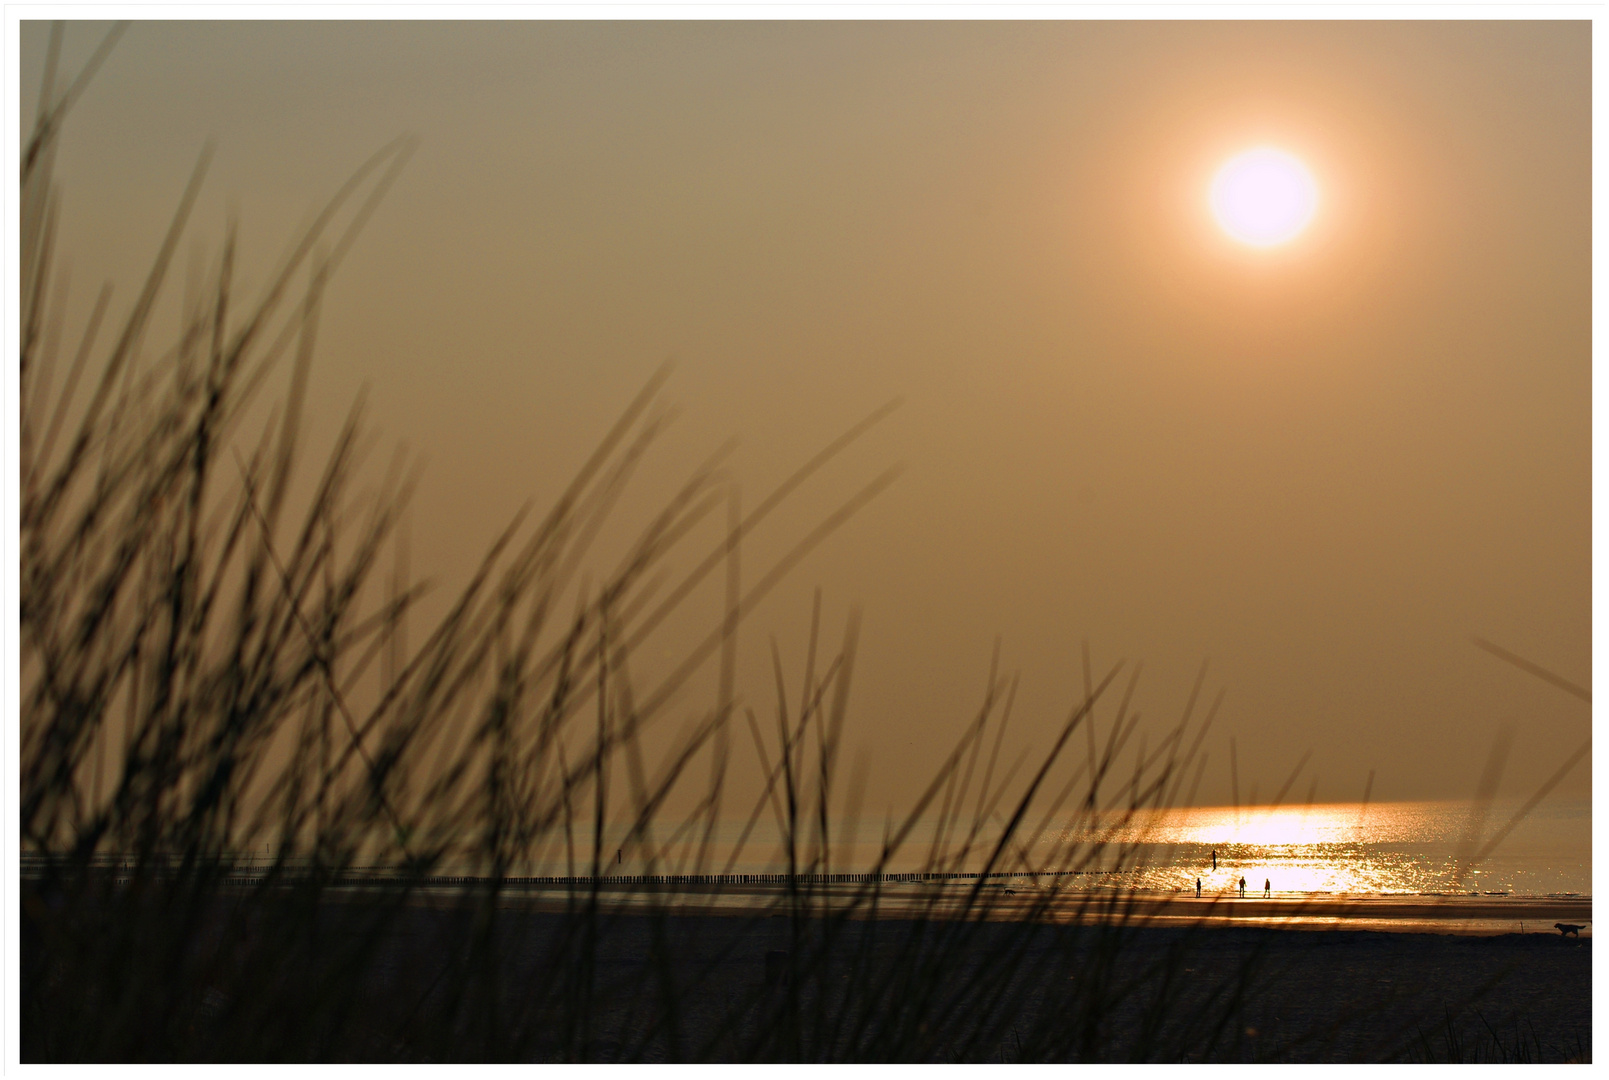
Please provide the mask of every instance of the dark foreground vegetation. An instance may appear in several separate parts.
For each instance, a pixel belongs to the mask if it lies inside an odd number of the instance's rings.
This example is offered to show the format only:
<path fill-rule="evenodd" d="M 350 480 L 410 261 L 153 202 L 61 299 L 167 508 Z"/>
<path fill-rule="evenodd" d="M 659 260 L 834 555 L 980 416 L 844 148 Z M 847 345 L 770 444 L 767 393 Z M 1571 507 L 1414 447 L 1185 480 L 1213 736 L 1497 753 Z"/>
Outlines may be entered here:
<path fill-rule="evenodd" d="M 1488 937 L 1347 931 L 1169 928 L 1126 924 L 1120 909 L 1088 924 L 910 919 L 792 920 L 785 911 L 708 914 L 606 910 L 593 923 L 557 899 L 508 898 L 493 911 L 455 896 L 325 895 L 313 906 L 294 896 L 217 899 L 181 924 L 163 910 L 138 918 L 125 897 L 115 920 L 81 924 L 47 955 L 29 940 L 29 1059 L 519 1061 L 1033 1061 L 1324 1062 L 1361 1061 L 1555 1062 L 1591 1060 L 1591 942 L 1538 933 Z M 107 934 L 121 931 L 127 972 L 141 975 L 141 992 L 106 993 Z M 175 953 L 187 960 L 167 974 Z"/>
<path fill-rule="evenodd" d="M 837 775 L 857 645 L 853 618 L 833 648 L 815 610 L 806 656 L 775 664 L 774 706 L 760 717 L 733 685 L 738 632 L 776 582 L 893 479 L 877 475 L 767 566 L 742 561 L 743 540 L 883 413 L 853 428 L 747 510 L 713 456 L 664 499 L 607 574 L 593 566 L 596 541 L 633 472 L 667 421 L 655 377 L 544 515 L 517 516 L 442 618 L 418 633 L 403 514 L 412 475 L 404 461 L 365 481 L 358 411 L 309 471 L 301 420 L 323 288 L 408 153 L 394 143 L 361 167 L 252 297 L 236 295 L 233 233 L 180 310 L 176 338 L 151 344 L 171 262 L 205 172 L 199 165 L 147 277 L 118 321 L 103 293 L 84 325 L 67 330 L 54 262 L 51 163 L 66 112 L 98 61 L 59 88 L 53 54 L 22 175 L 21 530 L 21 1054 L 25 1061 L 224 1060 L 1554 1060 L 1586 1058 L 1590 943 L 1146 928 L 1121 901 L 1086 893 L 1076 924 L 1049 918 L 1069 897 L 1052 888 L 1001 918 L 1000 893 L 981 877 L 934 905 L 880 918 L 887 886 L 874 876 L 826 896 L 809 876 L 907 866 L 917 823 L 939 823 L 918 859 L 925 870 L 1059 874 L 1126 858 L 1109 839 L 1141 815 L 1191 798 L 1214 709 L 1191 697 L 1180 720 L 1149 743 L 1130 707 L 1138 670 L 1086 671 L 1086 689 L 1037 761 L 1001 760 L 1015 684 L 991 668 L 981 705 L 924 797 L 886 831 L 875 866 L 839 866 L 839 822 L 855 817 L 856 788 Z M 713 845 L 718 821 L 774 824 L 780 891 L 737 915 L 679 913 L 650 885 L 631 896 L 584 887 L 534 901 L 508 883 L 542 865 L 594 880 L 623 854 L 650 873 L 727 873 L 742 853 Z M 720 613 L 703 632 L 665 639 L 691 597 L 713 593 Z M 643 684 L 630 661 L 646 641 L 679 651 L 667 674 Z M 728 781 L 741 770 L 760 796 L 735 808 Z M 451 890 L 429 885 L 444 873 L 479 879 Z M 261 399 L 287 367 L 277 406 Z M 380 867 L 384 887 L 351 884 Z"/>

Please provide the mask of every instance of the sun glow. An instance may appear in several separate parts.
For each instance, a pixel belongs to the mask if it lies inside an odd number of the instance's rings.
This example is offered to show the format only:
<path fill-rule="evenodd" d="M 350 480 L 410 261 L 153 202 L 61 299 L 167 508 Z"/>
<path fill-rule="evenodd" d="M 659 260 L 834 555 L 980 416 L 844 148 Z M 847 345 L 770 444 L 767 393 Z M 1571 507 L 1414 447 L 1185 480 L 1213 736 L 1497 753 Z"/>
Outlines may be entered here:
<path fill-rule="evenodd" d="M 1058 840 L 1104 844 L 1110 852 L 1129 851 L 1123 870 L 1109 879 L 1112 884 L 1166 891 L 1192 891 L 1199 878 L 1205 895 L 1237 894 L 1239 878 L 1246 878 L 1249 892 L 1261 893 L 1265 881 L 1273 893 L 1401 894 L 1462 892 L 1523 884 L 1534 880 L 1510 867 L 1500 872 L 1485 864 L 1460 877 L 1457 853 L 1472 827 L 1470 807 L 1433 803 L 1342 803 L 1274 807 L 1212 807 L 1120 814 L 1115 822 L 1083 822 Z"/>
<path fill-rule="evenodd" d="M 1318 206 L 1317 184 L 1303 163 L 1292 155 L 1268 146 L 1245 151 L 1223 165 L 1212 181 L 1209 203 L 1219 224 L 1233 239 L 1261 249 L 1285 243 L 1301 233 L 1311 220 Z"/>

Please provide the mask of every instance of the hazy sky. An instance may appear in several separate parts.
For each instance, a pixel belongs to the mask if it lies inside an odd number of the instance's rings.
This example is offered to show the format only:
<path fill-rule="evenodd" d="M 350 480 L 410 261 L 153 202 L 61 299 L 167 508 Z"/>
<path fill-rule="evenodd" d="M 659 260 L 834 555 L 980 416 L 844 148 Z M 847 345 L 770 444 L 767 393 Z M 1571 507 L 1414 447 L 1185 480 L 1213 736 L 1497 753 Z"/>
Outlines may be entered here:
<path fill-rule="evenodd" d="M 743 642 L 742 690 L 764 704 L 771 632 L 796 671 L 816 585 L 833 629 L 855 603 L 865 612 L 849 736 L 881 795 L 899 803 L 922 785 L 981 699 L 994 639 L 1021 680 L 1016 738 L 1043 746 L 1082 686 L 1080 643 L 1088 640 L 1096 666 L 1144 660 L 1138 704 L 1158 730 L 1176 718 L 1202 659 L 1224 697 L 1202 797 L 1228 800 L 1228 737 L 1237 739 L 1241 784 L 1269 796 L 1308 749 L 1322 799 L 1357 798 L 1376 769 L 1375 798 L 1469 796 L 1499 727 L 1517 725 L 1504 794 L 1528 795 L 1590 730 L 1586 706 L 1472 646 L 1478 633 L 1583 685 L 1590 681 L 1590 23 L 165 23 L 134 24 L 73 113 L 60 155 L 62 238 L 80 308 L 110 278 L 125 309 L 205 141 L 218 148 L 194 231 L 202 263 L 237 213 L 250 277 L 259 282 L 297 228 L 375 148 L 406 133 L 419 148 L 338 275 L 320 329 L 316 415 L 326 434 L 363 385 L 383 444 L 403 440 L 429 462 L 412 514 L 416 571 L 458 585 L 518 505 L 551 498 L 637 388 L 670 356 L 679 419 L 644 477 L 642 505 L 730 435 L 742 440 L 732 464 L 750 504 L 838 433 L 894 396 L 904 405 L 808 488 L 744 553 L 757 568 L 889 463 L 907 471 L 758 609 Z M 1320 190 L 1314 223 L 1288 246 L 1256 251 L 1226 238 L 1207 209 L 1212 172 L 1241 148 L 1275 144 L 1307 162 Z M 46 30 L 23 25 L 23 127 L 39 81 Z M 69 26 L 64 61 L 74 71 L 101 36 L 99 24 Z M 1564 790 L 1588 790 L 1585 765 Z"/>

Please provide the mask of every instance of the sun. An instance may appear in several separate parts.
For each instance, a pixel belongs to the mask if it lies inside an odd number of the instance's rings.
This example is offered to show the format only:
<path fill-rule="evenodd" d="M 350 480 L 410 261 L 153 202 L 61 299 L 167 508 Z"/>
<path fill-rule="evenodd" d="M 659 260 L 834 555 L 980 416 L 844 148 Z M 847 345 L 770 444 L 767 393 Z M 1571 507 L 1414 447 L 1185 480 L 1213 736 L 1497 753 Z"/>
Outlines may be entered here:
<path fill-rule="evenodd" d="M 1219 224 L 1236 241 L 1263 249 L 1284 243 L 1299 235 L 1313 218 L 1318 202 L 1317 184 L 1304 164 L 1297 158 L 1273 147 L 1259 147 L 1234 156 L 1219 169 L 1210 186 L 1210 205 Z"/>

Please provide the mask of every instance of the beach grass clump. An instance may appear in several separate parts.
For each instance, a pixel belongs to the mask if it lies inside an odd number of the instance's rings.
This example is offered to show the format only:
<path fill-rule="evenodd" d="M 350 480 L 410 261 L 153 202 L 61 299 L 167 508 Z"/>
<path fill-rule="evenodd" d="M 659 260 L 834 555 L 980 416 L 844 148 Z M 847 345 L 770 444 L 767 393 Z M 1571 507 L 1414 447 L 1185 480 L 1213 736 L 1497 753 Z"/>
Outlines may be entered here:
<path fill-rule="evenodd" d="M 370 1055 L 591 1057 L 608 1003 L 600 960 L 624 897 L 665 936 L 672 902 L 664 881 L 728 884 L 745 839 L 714 866 L 713 833 L 740 723 L 752 734 L 766 783 L 743 832 L 774 810 L 781 888 L 771 902 L 790 926 L 780 993 L 713 1025 L 702 1048 L 677 1031 L 688 971 L 651 947 L 653 1001 L 614 1045 L 676 1056 L 720 1047 L 735 1056 L 910 1055 L 919 1043 L 964 1057 L 999 1044 L 1024 961 L 988 964 L 962 983 L 942 976 L 999 906 L 991 875 L 1043 872 L 1045 899 L 1017 916 L 1024 956 L 1058 880 L 1100 849 L 1029 859 L 1029 809 L 1067 804 L 1078 781 L 1049 792 L 1051 767 L 1099 693 L 1074 710 L 1050 756 L 1011 801 L 997 739 L 979 762 L 1007 683 L 993 674 L 979 718 L 872 868 L 836 866 L 833 806 L 855 647 L 853 623 L 837 656 L 818 660 L 819 609 L 796 715 L 780 698 L 772 747 L 731 683 L 738 625 L 790 567 L 893 479 L 880 474 L 744 589 L 736 557 L 743 535 L 887 410 L 848 432 L 742 516 L 712 456 L 666 499 L 613 572 L 583 584 L 589 546 L 666 421 L 657 374 L 542 517 L 517 516 L 441 620 L 411 646 L 409 620 L 421 590 L 407 575 L 404 508 L 415 477 L 400 459 L 365 488 L 362 410 L 355 408 L 309 482 L 303 412 L 322 299 L 331 275 L 410 152 L 402 140 L 373 155 L 331 199 L 257 296 L 238 295 L 233 231 L 164 350 L 149 348 L 173 259 L 204 179 L 206 156 L 196 168 L 130 310 L 114 325 L 103 293 L 63 365 L 63 294 L 52 274 L 56 214 L 51 162 L 80 79 L 57 97 L 48 81 L 22 173 L 21 560 L 24 1057 L 31 1059 L 331 1058 Z M 857 928 L 874 925 L 913 826 L 937 811 L 940 824 L 921 874 L 971 884 L 931 888 L 894 952 L 863 942 L 836 997 L 819 988 Z M 562 864 L 562 912 L 535 929 L 540 970 L 565 974 L 522 984 L 511 1006 L 510 881 Z M 724 613 L 656 686 L 633 685 L 631 652 L 704 585 L 722 592 Z M 698 669 L 717 665 L 719 691 L 650 772 L 642 737 Z M 399 928 L 439 916 L 427 986 L 396 970 Z M 726 509 L 720 540 L 667 586 L 666 559 Z M 1162 795 L 1162 750 L 1135 769 L 1130 808 Z M 1086 811 L 1129 732 L 1119 717 L 1104 759 L 1088 761 Z M 665 826 L 661 807 L 698 772 L 704 790 L 687 818 Z M 632 849 L 642 883 L 606 880 L 611 848 Z M 258 399 L 286 367 L 285 391 L 265 415 Z M 1013 1045 L 1037 1046 L 1018 1018 Z"/>

